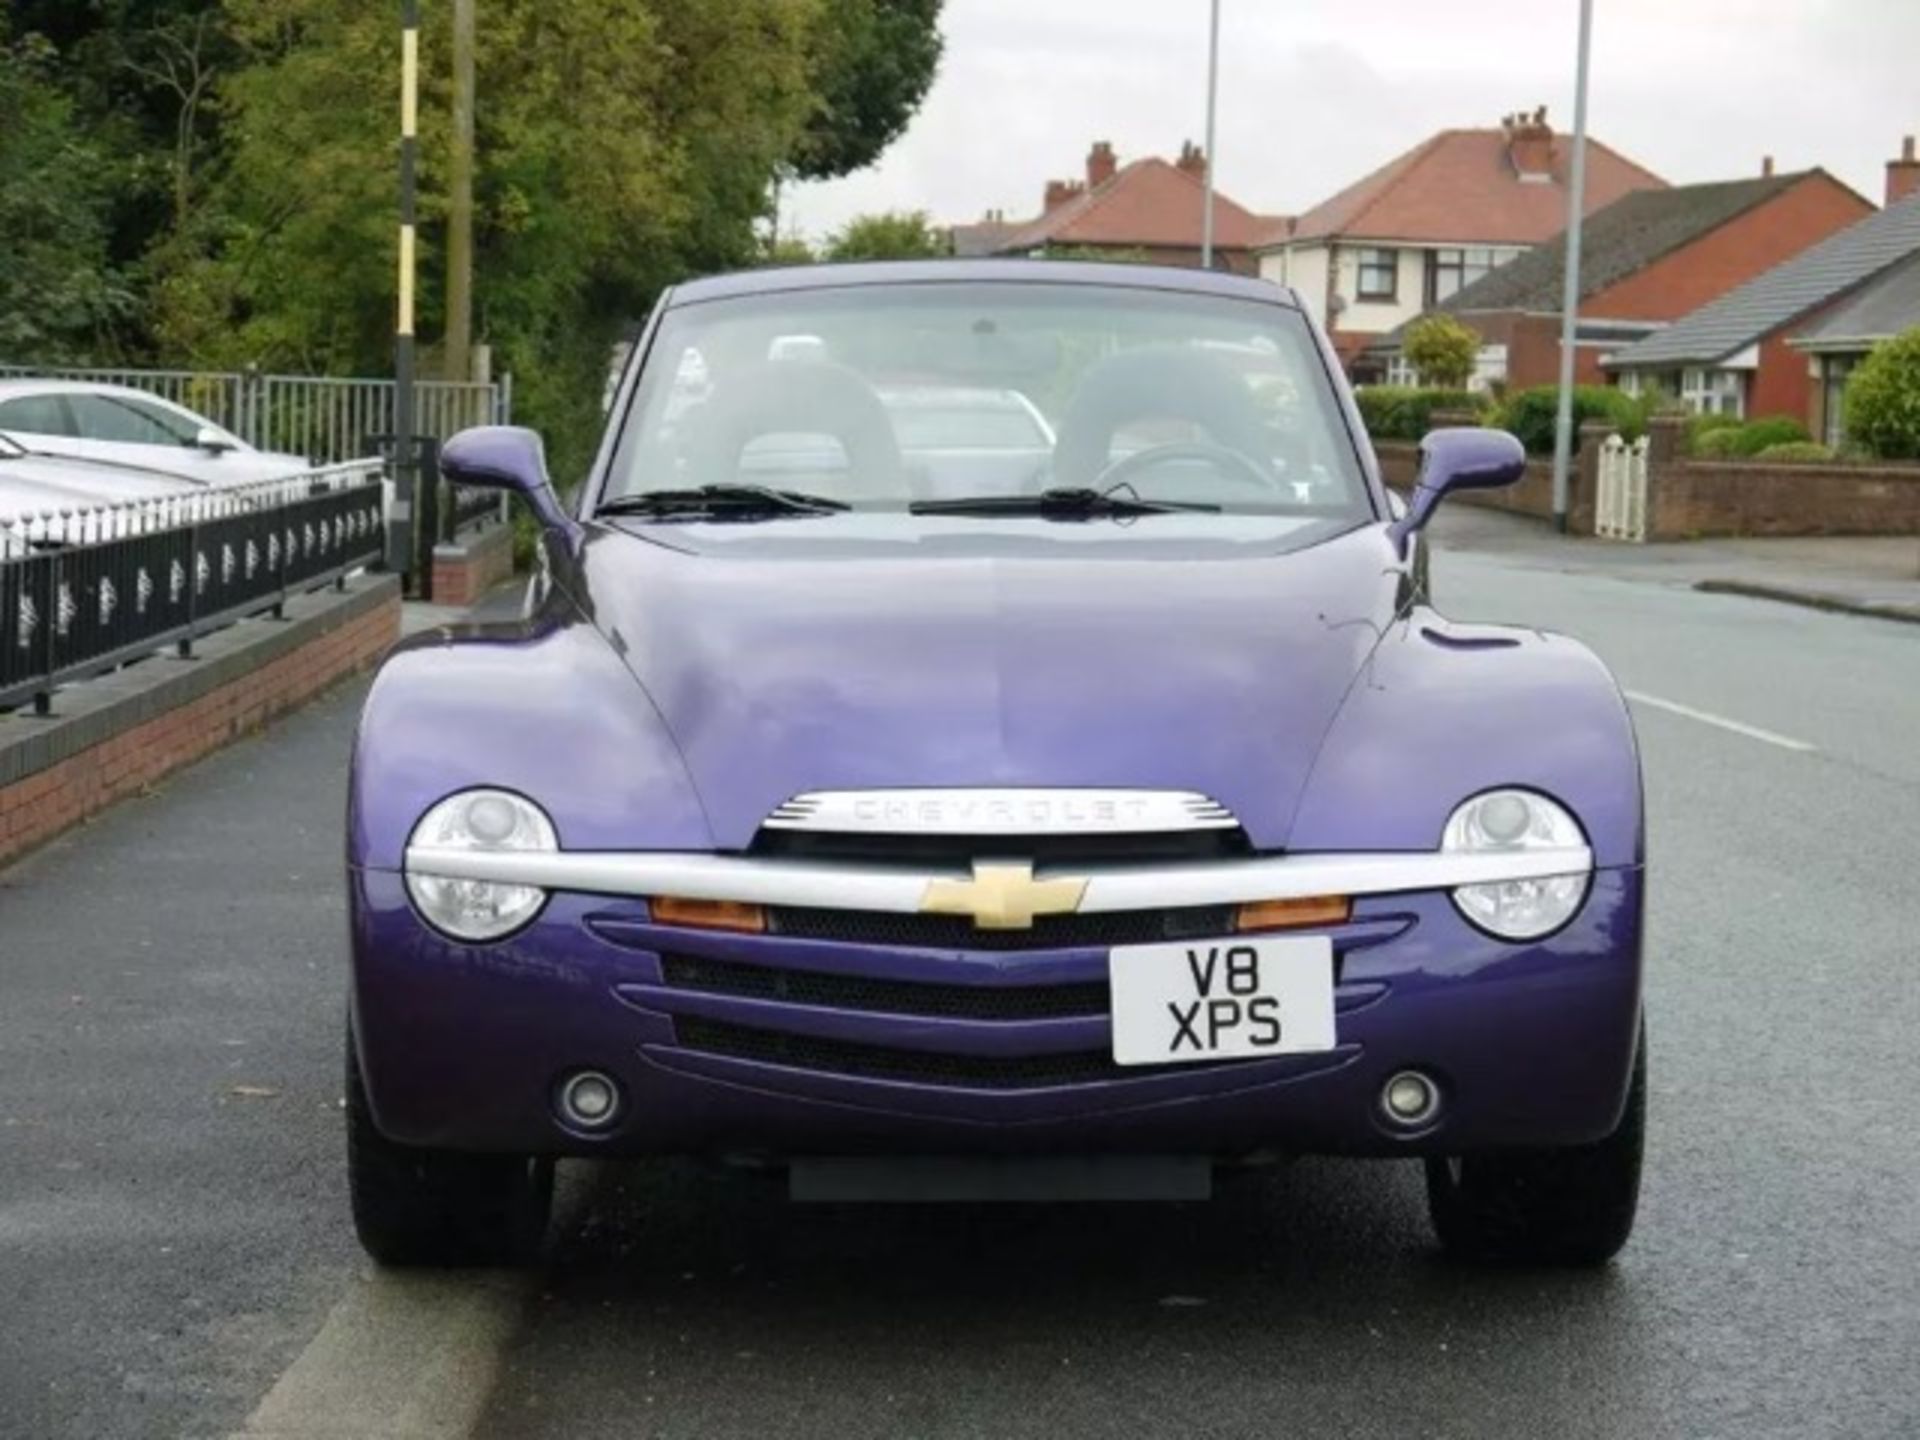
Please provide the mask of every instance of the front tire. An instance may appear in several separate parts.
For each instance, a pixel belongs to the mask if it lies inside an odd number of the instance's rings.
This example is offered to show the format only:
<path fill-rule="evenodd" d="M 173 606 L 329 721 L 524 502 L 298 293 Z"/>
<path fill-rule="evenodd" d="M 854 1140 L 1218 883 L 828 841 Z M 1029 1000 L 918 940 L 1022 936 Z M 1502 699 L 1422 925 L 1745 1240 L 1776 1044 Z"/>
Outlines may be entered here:
<path fill-rule="evenodd" d="M 1426 1173 L 1430 1216 L 1444 1248 L 1456 1256 L 1482 1262 L 1591 1266 L 1608 1262 L 1629 1239 L 1636 1215 L 1644 1148 L 1647 1062 L 1644 1024 L 1638 1040 L 1627 1102 L 1619 1124 L 1612 1134 L 1590 1145 L 1538 1151 L 1500 1152 L 1427 1160 Z"/>
<path fill-rule="evenodd" d="M 381 1134 L 374 1121 L 351 1035 L 345 1064 L 349 1186 L 355 1227 L 362 1247 L 383 1266 L 511 1266 L 525 1263 L 536 1255 L 552 1209 L 553 1163 L 546 1159 L 472 1154 L 402 1145 Z"/>

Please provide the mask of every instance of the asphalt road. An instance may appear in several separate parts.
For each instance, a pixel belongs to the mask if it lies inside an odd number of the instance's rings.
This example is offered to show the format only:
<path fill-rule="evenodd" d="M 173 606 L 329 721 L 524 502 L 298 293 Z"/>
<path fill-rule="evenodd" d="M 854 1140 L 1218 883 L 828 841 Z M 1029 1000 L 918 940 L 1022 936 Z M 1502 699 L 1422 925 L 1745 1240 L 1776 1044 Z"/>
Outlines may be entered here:
<path fill-rule="evenodd" d="M 358 690 L 343 691 L 0 874 L 0 1437 L 370 1437 L 1229 1435 L 1915 1436 L 1920 1425 L 1920 649 L 1920 630 L 1598 574 L 1555 550 L 1479 553 L 1506 532 L 1464 521 L 1443 529 L 1435 583 L 1449 613 L 1564 628 L 1594 643 L 1634 695 L 1650 791 L 1652 1142 L 1640 1230 L 1617 1264 L 1601 1274 L 1480 1273 L 1437 1258 L 1412 1165 L 1312 1162 L 1236 1178 L 1206 1207 L 902 1210 L 791 1208 L 770 1183 L 688 1164 L 572 1167 L 548 1263 L 529 1276 L 378 1277 L 358 1255 L 345 1216 L 338 1103 L 341 1012 L 340 783 Z"/>

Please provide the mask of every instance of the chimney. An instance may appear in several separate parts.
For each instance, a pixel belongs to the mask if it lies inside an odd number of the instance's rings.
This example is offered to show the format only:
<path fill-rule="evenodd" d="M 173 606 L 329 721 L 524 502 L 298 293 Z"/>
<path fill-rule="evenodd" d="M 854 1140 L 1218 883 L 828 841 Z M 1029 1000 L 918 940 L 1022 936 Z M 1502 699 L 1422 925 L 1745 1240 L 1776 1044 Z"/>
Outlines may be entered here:
<path fill-rule="evenodd" d="M 1887 163 L 1886 186 L 1886 205 L 1891 206 L 1920 192 L 1920 157 L 1916 157 L 1916 138 L 1912 134 L 1904 137 L 1901 158 Z"/>
<path fill-rule="evenodd" d="M 1208 163 L 1204 150 L 1190 141 L 1184 142 L 1180 154 L 1175 167 L 1198 180 L 1204 181 L 1207 175 Z"/>
<path fill-rule="evenodd" d="M 1086 186 L 1089 191 L 1097 188 L 1113 177 L 1117 169 L 1117 162 L 1111 143 L 1107 141 L 1097 141 L 1092 146 L 1086 159 Z"/>
<path fill-rule="evenodd" d="M 1065 180 L 1049 180 L 1045 186 L 1043 212 L 1048 213 L 1073 200 L 1084 193 L 1084 185 L 1077 181 Z"/>
<path fill-rule="evenodd" d="M 1760 171 L 1762 178 L 1772 178 L 1775 174 L 1775 158 L 1771 155 L 1764 155 Z"/>
<path fill-rule="evenodd" d="M 1550 183 L 1552 178 L 1554 147 L 1554 133 L 1547 119 L 1546 106 L 1540 106 L 1530 114 L 1522 112 L 1504 117 L 1503 124 L 1507 141 L 1509 159 L 1521 181 L 1533 183 Z"/>

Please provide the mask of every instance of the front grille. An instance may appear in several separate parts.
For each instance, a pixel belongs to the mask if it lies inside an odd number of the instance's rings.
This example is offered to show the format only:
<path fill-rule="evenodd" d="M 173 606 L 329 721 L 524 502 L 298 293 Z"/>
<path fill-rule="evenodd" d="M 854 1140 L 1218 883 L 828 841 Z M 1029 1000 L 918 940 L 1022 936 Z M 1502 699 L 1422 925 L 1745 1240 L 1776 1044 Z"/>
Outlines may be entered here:
<path fill-rule="evenodd" d="M 664 984 L 685 990 L 865 1012 L 986 1021 L 1017 1021 L 1106 1015 L 1110 1007 L 1110 987 L 1105 980 L 1082 983 L 1039 985 L 981 986 L 896 980 L 779 968 L 669 953 L 660 957 Z"/>
<path fill-rule="evenodd" d="M 999 1090 L 1075 1085 L 1149 1077 L 1192 1067 L 1174 1066 L 1118 1067 L 1106 1051 L 1007 1057 L 942 1054 L 787 1034 L 711 1020 L 677 1017 L 674 1023 L 680 1045 L 690 1051 L 820 1073 L 959 1088 Z"/>
<path fill-rule="evenodd" d="M 783 936 L 872 946 L 987 951 L 1095 948 L 1221 937 L 1233 931 L 1232 907 L 1215 906 L 1146 911 L 1103 912 L 1036 917 L 1030 929 L 1004 930 L 978 929 L 969 917 L 790 907 L 776 907 L 770 912 L 771 930 Z"/>
<path fill-rule="evenodd" d="M 882 834 L 764 829 L 757 832 L 750 849 L 752 855 L 860 864 L 909 865 L 964 869 L 981 857 L 1029 861 L 1038 868 L 1075 869 L 1098 865 L 1202 862 L 1245 857 L 1255 853 L 1243 828 L 1235 827 L 1188 831 L 1138 833 L 1034 835 L 946 835 Z"/>

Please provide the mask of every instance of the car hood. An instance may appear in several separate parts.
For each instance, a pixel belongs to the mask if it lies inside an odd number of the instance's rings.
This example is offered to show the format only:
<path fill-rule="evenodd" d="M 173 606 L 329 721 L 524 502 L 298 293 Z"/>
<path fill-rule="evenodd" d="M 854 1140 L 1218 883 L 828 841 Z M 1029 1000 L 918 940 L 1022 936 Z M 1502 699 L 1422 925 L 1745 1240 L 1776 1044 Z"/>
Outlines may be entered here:
<path fill-rule="evenodd" d="M 1231 808 L 1260 849 L 1284 848 L 1288 823 L 1318 749 L 1356 674 L 1394 613 L 1404 573 L 1377 524 L 1318 539 L 1297 521 L 1169 515 L 1131 525 L 897 520 L 891 532 L 867 533 L 859 516 L 755 526 L 651 526 L 591 531 L 573 587 L 587 615 L 620 654 L 673 735 L 721 849 L 745 848 L 768 813 L 795 794 L 822 789 L 1003 786 L 1152 788 L 1203 792 Z"/>

